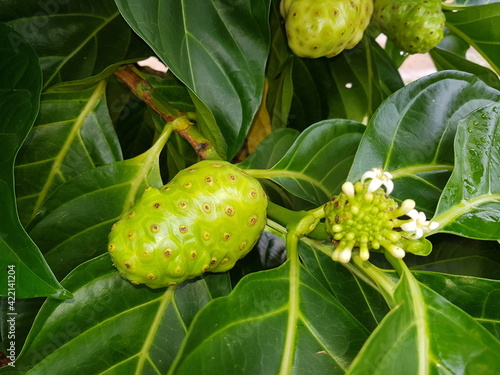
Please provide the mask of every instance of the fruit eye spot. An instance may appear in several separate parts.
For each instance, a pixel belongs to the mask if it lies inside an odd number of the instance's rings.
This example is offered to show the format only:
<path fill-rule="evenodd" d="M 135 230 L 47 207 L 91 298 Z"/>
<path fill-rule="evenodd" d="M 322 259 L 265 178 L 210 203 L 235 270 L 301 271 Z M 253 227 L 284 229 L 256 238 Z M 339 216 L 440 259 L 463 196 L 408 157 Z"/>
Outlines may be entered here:
<path fill-rule="evenodd" d="M 253 226 L 257 223 L 258 219 L 257 215 L 252 215 L 248 220 L 248 226 Z"/>
<path fill-rule="evenodd" d="M 136 211 L 131 211 L 128 213 L 128 217 L 130 218 L 134 217 L 136 213 L 134 212 Z"/>
<path fill-rule="evenodd" d="M 109 243 L 108 250 L 109 252 L 113 252 L 115 249 L 115 245 L 111 243 L 110 245 Z"/>
<path fill-rule="evenodd" d="M 237 177 L 234 175 L 230 175 L 228 176 L 229 180 L 233 181 L 233 182 L 237 180 Z"/>
<path fill-rule="evenodd" d="M 217 258 L 213 257 L 214 258 L 211 258 L 210 264 L 213 265 L 217 262 Z"/>
<path fill-rule="evenodd" d="M 190 253 L 189 257 L 191 258 L 189 259 L 193 259 L 192 260 L 196 258 L 197 254 L 195 250 L 192 250 Z"/>
<path fill-rule="evenodd" d="M 222 265 L 228 262 L 230 260 L 228 258 L 224 258 L 220 263 Z"/>
<path fill-rule="evenodd" d="M 186 182 L 185 184 L 184 182 L 184 187 L 187 188 L 191 188 L 192 187 L 192 183 L 190 182 Z"/>
<path fill-rule="evenodd" d="M 220 167 L 223 165 L 220 163 L 212 163 L 212 166 L 215 167 Z"/>
<path fill-rule="evenodd" d="M 155 224 L 151 225 L 150 229 L 152 233 L 156 233 L 159 232 L 160 228 L 158 224 Z"/>
<path fill-rule="evenodd" d="M 212 212 L 211 211 L 211 208 L 209 204 L 208 203 L 204 203 L 206 204 L 202 204 L 204 205 L 202 206 L 204 211 L 208 213 Z"/>
<path fill-rule="evenodd" d="M 231 236 L 230 233 L 226 233 L 228 232 L 224 233 L 223 237 L 224 241 L 228 241 L 229 240 Z"/>
<path fill-rule="evenodd" d="M 113 226 L 111 227 L 111 231 L 114 231 L 116 229 L 117 225 L 117 223 L 113 224 Z"/>
<path fill-rule="evenodd" d="M 152 187 L 151 186 L 147 186 L 149 187 L 145 188 L 145 192 L 152 190 Z"/>
<path fill-rule="evenodd" d="M 207 176 L 206 178 L 205 176 L 205 183 L 210 184 L 214 183 L 213 182 L 213 180 L 211 176 Z"/>
<path fill-rule="evenodd" d="M 204 240 L 208 240 L 212 237 L 211 236 L 209 232 L 203 232 L 203 236 L 202 234 Z"/>
<path fill-rule="evenodd" d="M 170 190 L 170 186 L 165 186 L 164 185 L 163 190 L 166 191 Z"/>
<path fill-rule="evenodd" d="M 188 229 L 188 227 L 184 225 L 180 225 L 182 226 L 179 226 L 179 231 L 182 233 L 187 233 Z"/>
<path fill-rule="evenodd" d="M 148 273 L 146 277 L 150 280 L 154 280 L 156 277 L 157 276 L 153 273 Z"/>
<path fill-rule="evenodd" d="M 205 272 L 209 270 L 209 265 L 204 265 L 202 268 L 202 272 Z"/>
<path fill-rule="evenodd" d="M 166 250 L 165 248 L 164 255 L 164 256 L 168 258 L 169 257 L 170 257 L 173 251 L 171 250 L 173 249 L 168 248 Z"/>
<path fill-rule="evenodd" d="M 252 189 L 250 192 L 250 194 L 249 194 L 251 198 L 255 198 L 257 197 L 257 193 L 256 191 Z"/>
<path fill-rule="evenodd" d="M 160 208 L 161 204 L 160 206 L 160 203 L 156 203 L 152 206 L 155 206 L 153 207 L 157 209 Z"/>
<path fill-rule="evenodd" d="M 124 266 L 125 268 L 130 269 L 132 268 L 132 265 L 129 263 L 125 263 Z"/>
<path fill-rule="evenodd" d="M 245 249 L 247 247 L 247 243 L 248 242 L 244 241 L 240 244 L 239 249 L 240 247 L 240 251 L 241 250 Z"/>
<path fill-rule="evenodd" d="M 127 235 L 129 239 L 131 239 L 135 237 L 135 232 L 131 232 L 133 231 L 129 232 L 128 233 Z"/>
<path fill-rule="evenodd" d="M 187 172 L 190 173 L 194 172 L 196 169 L 197 168 L 190 168 L 190 170 L 189 168 Z"/>
<path fill-rule="evenodd" d="M 186 202 L 181 201 L 181 202 L 178 203 L 179 208 L 184 209 L 188 208 L 187 207 L 187 206 Z"/>
<path fill-rule="evenodd" d="M 140 285 L 140 282 L 139 282 L 135 280 L 131 280 L 131 283 L 134 285 Z"/>
<path fill-rule="evenodd" d="M 231 206 L 226 206 L 225 211 L 228 216 L 233 216 L 234 214 L 234 208 Z"/>
<path fill-rule="evenodd" d="M 182 273 L 182 268 L 181 266 L 177 266 L 174 270 L 174 273 L 178 275 Z"/>

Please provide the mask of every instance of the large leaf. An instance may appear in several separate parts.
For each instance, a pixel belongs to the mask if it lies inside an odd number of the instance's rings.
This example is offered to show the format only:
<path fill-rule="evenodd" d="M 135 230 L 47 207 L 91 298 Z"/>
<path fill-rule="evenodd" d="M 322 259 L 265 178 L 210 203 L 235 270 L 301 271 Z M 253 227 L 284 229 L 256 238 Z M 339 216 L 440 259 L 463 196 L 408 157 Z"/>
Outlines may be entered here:
<path fill-rule="evenodd" d="M 456 54 L 441 48 L 437 47 L 428 52 L 438 70 L 459 70 L 471 73 L 479 77 L 486 83 L 496 89 L 500 89 L 500 81 L 498 76 L 491 70 Z"/>
<path fill-rule="evenodd" d="M 492 104 L 475 111 L 461 121 L 458 127 L 455 142 L 455 168 L 447 184 L 444 189 L 436 211 L 435 220 L 440 223 L 439 231 L 477 239 L 500 240 L 500 104 Z"/>
<path fill-rule="evenodd" d="M 394 178 L 395 188 L 392 194 L 399 199 L 413 198 L 419 210 L 432 214 L 454 165 L 453 147 L 457 124 L 463 118 L 476 109 L 500 100 L 500 92 L 490 87 L 476 77 L 466 73 L 450 71 L 436 73 L 413 82 L 389 97 L 379 108 L 372 118 L 362 139 L 349 176 L 350 181 L 357 181 L 364 172 L 374 167 L 381 167 L 393 174 Z"/>
<path fill-rule="evenodd" d="M 358 44 L 354 49 L 348 50 L 331 59 L 306 59 L 294 58 L 293 65 L 294 99 L 289 116 L 290 126 L 300 129 L 325 118 L 343 118 L 361 122 L 370 118 L 382 101 L 399 88 L 403 87 L 403 83 L 395 65 L 381 48 L 379 44 L 369 38 L 365 38 L 363 43 Z"/>
<path fill-rule="evenodd" d="M 300 134 L 284 156 L 268 171 L 255 171 L 256 177 L 267 177 L 267 176 L 293 194 L 314 204 L 319 205 L 329 200 L 333 193 L 339 191 L 341 185 L 345 180 L 353 158 L 365 127 L 361 124 L 350 120 L 325 120 L 311 126 Z"/>
<path fill-rule="evenodd" d="M 417 374 L 440 373 L 455 374 L 459 373 L 474 374 L 497 374 L 500 370 L 498 355 L 500 348 L 500 342 L 470 316 L 460 309 L 432 290 L 416 281 L 409 270 L 405 269 L 400 282 L 395 292 L 395 299 L 399 304 L 388 314 L 370 337 L 349 370 L 347 374 Z"/>
<path fill-rule="evenodd" d="M 113 66 L 125 61 L 133 61 L 147 57 L 151 53 L 147 47 L 132 31 L 123 19 L 117 9 L 113 0 L 91 0 L 83 2 L 77 0 L 51 1 L 25 0 L 21 3 L 14 0 L 1 0 L 0 5 L 0 21 L 6 22 L 21 34 L 33 46 L 40 58 L 44 80 L 44 89 L 62 81 L 72 81 L 86 78 L 92 75 L 96 75 L 111 67 L 108 74 L 112 74 Z"/>
<path fill-rule="evenodd" d="M 278 268 L 251 274 L 242 279 L 229 296 L 217 299 L 208 304 L 196 317 L 189 331 L 179 356 L 169 374 L 289 374 L 293 373 L 304 374 L 320 373 L 343 374 L 367 337 L 368 331 L 296 260 L 287 262 Z"/>
<path fill-rule="evenodd" d="M 259 107 L 264 86 L 264 72 L 270 43 L 269 30 L 269 1 L 249 2 L 226 2 L 218 0 L 209 2 L 196 2 L 169 0 L 115 0 L 120 11 L 130 25 L 153 49 L 156 53 L 178 78 L 182 80 L 202 102 L 196 104 L 198 108 L 203 104 L 211 111 L 220 129 L 220 133 L 213 135 L 218 138 L 223 137 L 227 146 L 227 156 L 230 160 L 237 152 L 242 144 L 256 112 Z"/>
<path fill-rule="evenodd" d="M 104 164 L 111 163 L 122 159 L 120 146 L 108 112 L 105 94 L 106 86 L 105 80 L 89 87 L 70 86 L 46 92 L 42 95 L 40 113 L 36 123 L 19 154 L 16 164 L 16 186 L 20 215 L 23 223 L 27 223 L 34 218 L 47 198 L 58 186 L 80 174 Z"/>
<path fill-rule="evenodd" d="M 500 51 L 498 47 L 498 40 L 500 40 L 500 30 L 497 26 L 500 21 L 500 3 L 491 3 L 482 5 L 465 7 L 461 10 L 457 12 L 446 12 L 446 26 L 455 33 L 461 37 L 474 47 L 492 67 L 496 73 L 500 75 Z"/>
<path fill-rule="evenodd" d="M 60 278 L 66 275 L 77 265 L 106 251 L 107 237 L 111 227 L 125 211 L 129 209 L 142 194 L 145 187 L 150 186 L 161 187 L 162 183 L 158 166 L 158 157 L 170 133 L 165 131 L 152 148 L 145 153 L 131 159 L 101 166 L 86 172 L 60 186 L 43 205 L 39 219 L 30 231 L 31 236 L 40 248 L 55 274 Z"/>
<path fill-rule="evenodd" d="M 41 74 L 37 56 L 35 52 L 19 34 L 6 25 L 0 24 L 0 50 L 5 57 L 0 60 L 0 143 L 2 151 L 0 161 L 0 207 L 2 207 L 2 217 L 0 235 L 0 245 L 2 276 L 2 282 L 0 286 L 0 295 L 20 298 L 43 296 L 64 297 L 68 295 L 57 281 L 41 255 L 39 250 L 23 229 L 19 220 L 14 190 L 14 176 L 13 172 L 16 155 L 31 128 L 38 113 L 41 88 Z M 15 305 L 10 305 L 10 311 L 15 313 Z"/>
<path fill-rule="evenodd" d="M 469 314 L 479 323 L 480 323 L 500 340 L 500 281 L 464 276 L 451 275 L 428 272 L 413 272 L 414 276 L 420 281 Z"/>
<path fill-rule="evenodd" d="M 136 287 L 119 276 L 108 255 L 104 254 L 79 266 L 63 281 L 63 285 L 73 292 L 74 298 L 66 303 L 47 301 L 39 312 L 25 345 L 16 362 L 16 370 L 24 374 L 42 375 L 93 374 L 104 373 L 129 374 L 166 373 L 176 355 L 178 349 L 195 314 L 210 300 L 230 293 L 230 283 L 227 274 L 209 275 L 173 288 L 152 290 L 144 286 Z"/>

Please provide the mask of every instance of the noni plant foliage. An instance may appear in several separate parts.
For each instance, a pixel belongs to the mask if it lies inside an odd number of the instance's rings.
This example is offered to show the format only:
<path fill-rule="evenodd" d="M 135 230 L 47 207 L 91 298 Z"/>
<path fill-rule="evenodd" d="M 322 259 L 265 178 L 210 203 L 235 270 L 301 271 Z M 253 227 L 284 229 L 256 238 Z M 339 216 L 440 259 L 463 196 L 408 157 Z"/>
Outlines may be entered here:
<path fill-rule="evenodd" d="M 362 374 L 399 375 L 449 374 L 500 375 L 500 4 L 497 0 L 350 0 L 0 0 L 0 374 L 57 375 L 77 374 L 254 375 Z M 427 53 L 436 69 L 415 81 L 402 80 L 400 66 L 414 53 Z M 160 62 L 152 66 L 143 62 L 152 57 Z"/>

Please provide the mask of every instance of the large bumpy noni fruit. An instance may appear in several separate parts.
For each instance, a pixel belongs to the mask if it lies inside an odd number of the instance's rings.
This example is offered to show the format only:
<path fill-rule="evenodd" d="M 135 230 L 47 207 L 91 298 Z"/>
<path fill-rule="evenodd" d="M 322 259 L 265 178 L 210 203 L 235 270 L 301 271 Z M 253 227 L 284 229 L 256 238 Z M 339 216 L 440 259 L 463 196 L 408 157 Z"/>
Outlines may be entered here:
<path fill-rule="evenodd" d="M 369 24 L 373 9 L 373 0 L 326 0 L 322 1 L 306 0 L 282 0 L 280 4 L 280 12 L 285 21 L 285 26 L 289 45 L 294 54 L 300 57 L 314 58 L 323 57 L 332 57 L 337 55 L 345 49 L 351 49 L 359 43 L 365 30 Z"/>
<path fill-rule="evenodd" d="M 180 172 L 167 184 L 159 189 L 148 187 L 136 205 L 117 222 L 113 226 L 109 236 L 108 250 L 114 264 L 122 276 L 135 284 L 145 284 L 152 288 L 158 288 L 177 284 L 187 279 L 196 277 L 208 271 L 221 272 L 231 269 L 236 261 L 248 253 L 257 241 L 266 224 L 267 197 L 258 181 L 230 163 L 221 161 L 202 161 Z"/>
<path fill-rule="evenodd" d="M 445 24 L 445 19 L 440 0 L 374 0 L 374 8 L 372 21 L 395 45 L 399 49 L 408 53 L 426 53 L 437 45 L 443 38 L 443 32 Z"/>

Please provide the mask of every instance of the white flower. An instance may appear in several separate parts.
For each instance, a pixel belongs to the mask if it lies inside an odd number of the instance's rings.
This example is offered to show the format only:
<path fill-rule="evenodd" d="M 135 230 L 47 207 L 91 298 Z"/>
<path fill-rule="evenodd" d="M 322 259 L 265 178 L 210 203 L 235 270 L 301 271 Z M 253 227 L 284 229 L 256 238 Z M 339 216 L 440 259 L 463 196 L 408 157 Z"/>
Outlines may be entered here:
<path fill-rule="evenodd" d="M 424 234 L 436 229 L 439 227 L 439 223 L 432 221 L 427 221 L 426 217 L 424 212 L 419 212 L 415 209 L 411 209 L 406 215 L 410 217 L 412 220 L 408 222 L 403 224 L 400 226 L 403 231 L 410 232 L 414 232 L 412 238 L 417 239 L 421 238 Z"/>
<path fill-rule="evenodd" d="M 391 193 L 394 187 L 394 184 L 392 180 L 393 176 L 388 172 L 385 171 L 381 168 L 372 168 L 371 170 L 364 173 L 361 178 L 362 184 L 367 179 L 371 179 L 368 186 L 368 192 L 370 193 L 374 192 L 383 185 L 385 186 L 387 194 Z"/>

